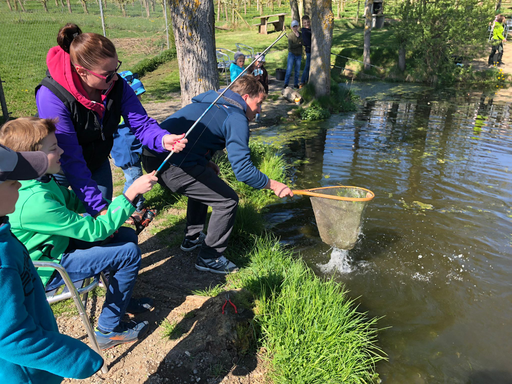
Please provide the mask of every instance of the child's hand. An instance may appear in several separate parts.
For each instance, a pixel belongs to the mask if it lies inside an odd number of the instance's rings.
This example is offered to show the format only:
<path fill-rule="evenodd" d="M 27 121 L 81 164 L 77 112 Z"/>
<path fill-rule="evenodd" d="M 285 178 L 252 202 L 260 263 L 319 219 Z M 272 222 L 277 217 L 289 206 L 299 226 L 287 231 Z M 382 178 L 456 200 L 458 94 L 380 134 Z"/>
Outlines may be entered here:
<path fill-rule="evenodd" d="M 143 194 L 151 190 L 154 185 L 159 179 L 155 176 L 156 171 L 153 171 L 152 173 L 144 175 L 135 180 L 131 186 L 127 190 L 124 194 L 129 201 L 133 202 L 137 195 Z"/>

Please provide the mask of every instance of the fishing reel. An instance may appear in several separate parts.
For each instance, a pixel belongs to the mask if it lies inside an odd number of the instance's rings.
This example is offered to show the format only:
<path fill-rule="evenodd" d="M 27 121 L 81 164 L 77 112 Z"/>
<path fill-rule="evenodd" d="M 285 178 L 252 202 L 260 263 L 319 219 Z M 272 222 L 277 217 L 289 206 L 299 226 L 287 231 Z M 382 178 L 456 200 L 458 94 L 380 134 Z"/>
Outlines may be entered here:
<path fill-rule="evenodd" d="M 156 215 L 156 213 L 146 208 L 144 213 L 140 219 L 134 217 L 134 221 L 136 229 L 136 233 L 137 235 L 143 231 L 152 221 Z"/>

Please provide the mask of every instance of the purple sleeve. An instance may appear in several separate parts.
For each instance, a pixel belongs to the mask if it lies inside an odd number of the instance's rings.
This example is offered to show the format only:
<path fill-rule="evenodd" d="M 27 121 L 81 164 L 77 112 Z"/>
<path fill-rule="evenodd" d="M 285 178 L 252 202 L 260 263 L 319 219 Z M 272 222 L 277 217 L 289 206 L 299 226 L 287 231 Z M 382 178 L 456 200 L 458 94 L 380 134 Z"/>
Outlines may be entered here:
<path fill-rule="evenodd" d="M 36 102 L 39 115 L 40 118 L 58 118 L 58 122 L 56 126 L 56 135 L 59 147 L 64 151 L 61 157 L 61 163 L 62 169 L 73 190 L 81 201 L 83 202 L 87 212 L 92 215 L 95 215 L 109 205 L 104 200 L 96 182 L 92 179 L 92 175 L 83 157 L 82 148 L 79 143 L 69 112 L 64 103 L 47 88 L 43 86 L 38 91 L 36 97 Z"/>
<path fill-rule="evenodd" d="M 122 111 L 122 115 L 126 123 L 130 128 L 140 142 L 153 150 L 160 152 L 166 151 L 162 146 L 162 139 L 164 135 L 169 134 L 166 130 L 163 130 L 155 120 L 149 117 L 135 93 L 126 82 L 124 79 L 125 83 L 123 88 Z"/>

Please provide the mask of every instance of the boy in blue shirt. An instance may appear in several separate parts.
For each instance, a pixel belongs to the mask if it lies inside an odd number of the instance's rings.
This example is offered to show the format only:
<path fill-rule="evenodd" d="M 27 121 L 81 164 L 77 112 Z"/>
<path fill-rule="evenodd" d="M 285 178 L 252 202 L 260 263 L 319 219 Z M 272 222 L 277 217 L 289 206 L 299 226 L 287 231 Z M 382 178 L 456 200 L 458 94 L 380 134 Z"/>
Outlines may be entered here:
<path fill-rule="evenodd" d="M 21 185 L 17 180 L 28 180 L 40 177 L 45 173 L 48 167 L 48 157 L 42 152 L 15 152 L 0 144 L 0 222 L 0 299 L 2 303 L 0 314 L 0 382 L 14 384 L 30 383 L 59 384 L 64 377 L 83 379 L 95 374 L 103 365 L 103 358 L 81 341 L 59 333 L 55 319 L 46 298 L 43 286 L 31 261 L 27 250 L 11 232 L 7 214 L 13 213 L 19 195 L 18 190 Z"/>

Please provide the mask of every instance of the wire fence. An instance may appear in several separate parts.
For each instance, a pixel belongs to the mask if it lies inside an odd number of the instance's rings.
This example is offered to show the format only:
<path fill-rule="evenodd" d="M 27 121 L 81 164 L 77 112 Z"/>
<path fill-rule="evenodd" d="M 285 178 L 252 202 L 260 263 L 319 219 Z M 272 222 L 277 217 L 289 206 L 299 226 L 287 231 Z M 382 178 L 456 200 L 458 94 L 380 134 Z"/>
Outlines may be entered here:
<path fill-rule="evenodd" d="M 85 32 L 104 34 L 114 42 L 120 59 L 123 63 L 123 70 L 129 69 L 142 60 L 156 56 L 173 44 L 169 35 L 172 31 L 169 15 L 164 2 L 151 0 L 140 0 L 129 4 L 124 0 L 118 0 L 114 3 L 103 0 L 102 6 L 103 16 L 103 24 L 99 4 L 95 1 L 80 0 L 80 2 L 65 0 L 10 0 L 0 3 L 0 77 L 2 81 L 4 96 L 10 117 L 34 115 L 36 111 L 34 89 L 45 75 L 46 69 L 46 56 L 49 49 L 57 44 L 56 39 L 59 29 L 68 22 L 75 23 Z"/>

